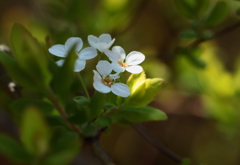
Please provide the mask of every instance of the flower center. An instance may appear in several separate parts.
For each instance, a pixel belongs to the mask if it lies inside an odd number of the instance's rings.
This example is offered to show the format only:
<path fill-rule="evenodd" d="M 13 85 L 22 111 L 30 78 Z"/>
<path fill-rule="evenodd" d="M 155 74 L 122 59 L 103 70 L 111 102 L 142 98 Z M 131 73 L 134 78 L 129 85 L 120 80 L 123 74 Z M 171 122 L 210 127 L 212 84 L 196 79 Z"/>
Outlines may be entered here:
<path fill-rule="evenodd" d="M 108 78 L 103 78 L 102 81 L 103 84 L 110 87 L 111 86 L 114 84 L 114 80 L 107 77 Z"/>
<path fill-rule="evenodd" d="M 120 58 L 118 61 L 118 64 L 124 68 L 127 68 L 128 67 L 127 63 L 124 63 Z"/>

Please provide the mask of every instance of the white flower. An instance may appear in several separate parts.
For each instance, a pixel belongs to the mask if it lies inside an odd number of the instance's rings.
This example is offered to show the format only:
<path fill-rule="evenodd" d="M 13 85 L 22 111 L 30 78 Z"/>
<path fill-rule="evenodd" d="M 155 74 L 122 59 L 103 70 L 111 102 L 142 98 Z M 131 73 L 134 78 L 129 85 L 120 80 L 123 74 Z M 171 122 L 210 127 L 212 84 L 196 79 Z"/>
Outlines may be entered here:
<path fill-rule="evenodd" d="M 54 45 L 50 48 L 48 49 L 50 53 L 56 56 L 61 57 L 66 57 L 69 52 L 74 45 L 76 45 L 75 49 L 76 53 L 76 58 L 74 66 L 74 72 L 78 72 L 84 69 L 86 64 L 86 60 L 91 59 L 97 56 L 97 52 L 94 48 L 90 47 L 84 48 L 82 51 L 81 49 L 83 45 L 83 42 L 81 38 L 77 37 L 70 37 L 65 43 L 65 45 L 61 45 L 61 44 Z M 64 61 L 63 59 L 58 61 L 55 63 L 59 66 L 62 66 L 65 60 Z"/>
<path fill-rule="evenodd" d="M 145 54 L 144 56 L 141 52 L 133 51 L 131 52 L 126 56 L 125 52 L 122 47 L 118 46 L 114 46 L 112 49 L 112 51 L 109 50 L 105 51 L 105 53 L 109 58 L 112 62 L 112 64 L 111 64 L 114 71 L 119 72 L 123 72 L 126 70 L 131 73 L 136 73 L 134 74 L 140 73 L 144 70 L 143 69 L 141 66 L 137 65 L 141 63 L 145 60 Z"/>
<path fill-rule="evenodd" d="M 114 43 L 115 39 L 115 37 L 113 40 L 109 34 L 103 34 L 98 37 L 100 38 L 95 37 L 97 36 L 89 35 L 88 37 L 88 41 L 91 46 L 92 47 L 99 50 L 101 52 L 103 52 L 110 48 L 113 43 Z"/>
<path fill-rule="evenodd" d="M 115 82 L 117 81 L 115 80 L 119 78 L 118 72 L 117 74 L 110 74 L 112 71 L 111 65 L 108 61 L 102 60 L 98 62 L 97 67 L 96 65 L 97 71 L 93 69 L 94 75 L 94 81 L 93 85 L 96 90 L 102 93 L 108 93 L 112 91 L 115 94 L 122 97 L 127 97 L 130 95 L 130 91 L 129 87 L 126 84 L 120 83 Z"/>

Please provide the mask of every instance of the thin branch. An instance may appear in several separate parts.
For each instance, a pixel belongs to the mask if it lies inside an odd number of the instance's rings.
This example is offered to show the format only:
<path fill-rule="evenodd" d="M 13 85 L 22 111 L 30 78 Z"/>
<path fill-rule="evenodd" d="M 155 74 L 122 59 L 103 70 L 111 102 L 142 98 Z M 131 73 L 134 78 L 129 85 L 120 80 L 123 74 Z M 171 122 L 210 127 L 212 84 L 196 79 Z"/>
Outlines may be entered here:
<path fill-rule="evenodd" d="M 229 33 L 239 28 L 240 28 L 240 22 L 235 23 L 234 25 L 227 27 L 226 28 L 219 31 L 214 34 L 213 37 L 206 39 L 201 39 L 203 38 L 198 39 L 193 42 L 187 47 L 192 48 L 193 48 L 197 46 L 201 43 L 209 40 L 215 39 L 227 34 L 228 33 Z"/>
<path fill-rule="evenodd" d="M 111 157 L 105 152 L 100 143 L 98 139 L 96 138 L 95 137 L 94 141 L 96 148 L 99 154 L 99 155 L 103 161 L 104 161 L 105 165 L 115 165 L 117 164 L 113 163 Z"/>
<path fill-rule="evenodd" d="M 171 151 L 162 144 L 159 142 L 149 134 L 149 132 L 140 124 L 132 124 L 132 125 L 135 129 L 139 133 L 151 144 L 162 153 L 174 161 L 179 164 L 182 163 L 183 159 L 184 158 L 182 158 L 176 154 Z"/>
<path fill-rule="evenodd" d="M 69 125 L 72 130 L 80 135 L 80 131 L 78 127 L 75 127 L 77 126 L 73 124 L 68 121 L 68 115 L 65 111 L 64 109 L 60 104 L 51 90 L 47 90 L 48 94 L 49 97 L 51 102 L 53 103 L 55 107 L 58 111 L 59 113 Z"/>

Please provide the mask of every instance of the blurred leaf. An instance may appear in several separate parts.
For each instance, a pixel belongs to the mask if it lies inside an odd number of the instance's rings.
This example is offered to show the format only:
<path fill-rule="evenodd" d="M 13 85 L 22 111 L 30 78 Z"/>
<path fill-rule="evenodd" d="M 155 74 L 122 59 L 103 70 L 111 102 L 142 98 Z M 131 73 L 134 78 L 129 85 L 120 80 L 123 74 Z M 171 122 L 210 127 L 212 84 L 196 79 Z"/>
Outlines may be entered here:
<path fill-rule="evenodd" d="M 32 155 L 31 155 L 14 139 L 13 138 L 3 134 L 0 134 L 0 152 L 7 157 L 12 160 L 16 162 L 25 163 L 29 163 L 33 162 L 34 158 Z"/>
<path fill-rule="evenodd" d="M 110 110 L 118 108 L 115 104 L 111 103 L 107 103 L 109 102 L 105 103 L 103 108 L 106 112 L 106 110 Z"/>
<path fill-rule="evenodd" d="M 195 19 L 199 17 L 200 15 L 206 11 L 209 5 L 209 0 L 173 0 L 175 4 L 176 7 L 182 15 L 190 19 Z"/>
<path fill-rule="evenodd" d="M 87 122 L 91 120 L 90 115 L 89 109 L 85 108 L 82 108 L 82 109 L 72 115 L 67 119 L 72 123 L 80 125 Z"/>
<path fill-rule="evenodd" d="M 49 151 L 48 156 L 43 160 L 42 164 L 45 165 L 63 165 L 70 164 L 70 163 L 76 155 L 81 148 L 81 141 L 79 138 L 77 133 L 73 132 L 70 131 L 64 128 L 58 128 L 54 130 L 53 131 L 53 135 L 51 139 L 51 147 Z"/>
<path fill-rule="evenodd" d="M 227 17 L 229 13 L 229 8 L 226 2 L 224 1 L 218 1 L 214 7 L 209 15 L 204 22 L 204 25 L 207 27 L 217 26 L 221 24 Z"/>
<path fill-rule="evenodd" d="M 93 122 L 96 124 L 101 128 L 102 127 L 106 127 L 110 128 L 112 123 L 110 118 L 107 116 L 99 115 L 101 116 L 97 116 L 99 117 Z"/>
<path fill-rule="evenodd" d="M 16 100 L 12 102 L 10 106 L 13 111 L 18 114 L 22 114 L 26 108 L 30 106 L 37 107 L 37 108 L 42 110 L 40 111 L 45 114 L 48 114 L 53 111 L 54 108 L 53 105 L 45 101 L 33 99 L 22 98 L 17 100 Z"/>
<path fill-rule="evenodd" d="M 51 79 L 51 75 L 48 69 L 48 60 L 47 53 L 39 43 L 22 25 L 15 23 L 12 28 L 11 35 L 10 39 L 12 44 L 14 56 L 16 57 L 18 63 L 20 68 L 33 80 L 32 85 L 38 86 L 37 87 L 41 90 L 45 90 L 46 86 L 47 88 Z"/>
<path fill-rule="evenodd" d="M 198 38 L 198 36 L 196 32 L 195 31 L 191 29 L 186 29 L 188 30 L 181 31 L 179 35 L 181 39 L 194 39 Z"/>
<path fill-rule="evenodd" d="M 39 90 L 38 86 L 33 85 L 32 81 L 33 82 L 34 80 L 21 69 L 18 64 L 16 60 L 4 52 L 0 51 L 0 61 L 3 65 L 5 69 L 6 69 L 8 73 L 11 77 L 12 78 L 19 84 L 27 88 L 34 90 Z"/>
<path fill-rule="evenodd" d="M 84 137 L 92 137 L 96 135 L 98 131 L 98 129 L 96 125 L 92 123 L 88 123 L 82 126 L 82 133 Z"/>
<path fill-rule="evenodd" d="M 88 105 L 90 102 L 90 100 L 86 97 L 82 96 L 78 96 L 73 99 L 76 103 L 77 103 L 84 106 L 84 105 Z"/>
<path fill-rule="evenodd" d="M 166 114 L 160 110 L 152 107 L 147 106 L 145 107 L 141 107 L 137 108 L 131 107 L 126 107 L 122 109 L 116 113 L 115 112 L 114 116 L 118 116 L 130 122 L 134 123 L 138 123 L 150 121 L 166 120 L 167 118 Z"/>
<path fill-rule="evenodd" d="M 41 155 L 47 152 L 48 148 L 48 144 L 50 137 L 50 133 L 48 129 L 47 125 L 44 120 L 41 114 L 37 108 L 33 107 L 28 107 L 23 114 L 22 118 L 21 129 L 21 139 L 24 145 L 29 152 L 37 155 Z"/>
<path fill-rule="evenodd" d="M 58 126 L 63 126 L 67 128 L 68 126 L 62 116 L 54 115 L 46 115 L 45 118 L 46 116 L 46 120 L 49 125 L 53 127 Z"/>

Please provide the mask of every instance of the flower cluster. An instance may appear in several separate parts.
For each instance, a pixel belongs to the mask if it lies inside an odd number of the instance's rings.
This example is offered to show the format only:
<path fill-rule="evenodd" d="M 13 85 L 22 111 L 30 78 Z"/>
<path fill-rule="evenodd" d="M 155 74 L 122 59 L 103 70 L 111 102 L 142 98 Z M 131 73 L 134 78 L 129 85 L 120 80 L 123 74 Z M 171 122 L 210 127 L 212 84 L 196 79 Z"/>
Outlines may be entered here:
<path fill-rule="evenodd" d="M 94 74 L 94 80 L 93 85 L 96 90 L 102 93 L 107 93 L 112 92 L 117 95 L 123 97 L 127 97 L 130 95 L 130 91 L 129 87 L 125 84 L 119 82 L 119 78 L 120 78 L 119 74 L 125 71 L 125 70 L 131 73 L 137 74 L 142 72 L 143 68 L 139 64 L 145 60 L 145 56 L 140 52 L 134 51 L 130 52 L 127 56 L 123 48 L 119 46 L 114 46 L 111 51 L 109 49 L 115 41 L 109 34 L 103 34 L 98 37 L 91 35 L 88 36 L 88 42 L 90 46 L 83 49 L 83 42 L 81 38 L 77 37 L 72 37 L 67 40 L 64 45 L 58 44 L 53 46 L 49 48 L 49 52 L 54 55 L 62 58 L 66 57 L 69 52 L 73 46 L 75 46 L 76 58 L 77 56 L 74 66 L 74 72 L 79 72 L 84 69 L 86 64 L 86 60 L 92 59 L 98 55 L 97 50 L 103 53 L 110 59 L 111 63 L 105 60 L 100 60 L 95 68 L 98 70 L 93 70 Z M 58 66 L 62 66 L 64 62 L 64 58 L 60 60 L 55 62 Z M 116 73 L 112 74 L 113 70 Z"/>

